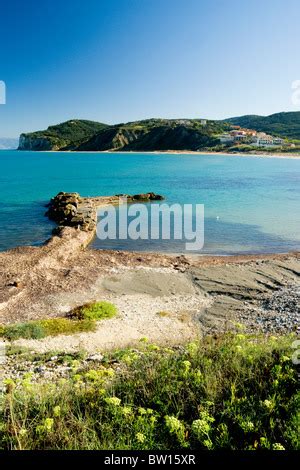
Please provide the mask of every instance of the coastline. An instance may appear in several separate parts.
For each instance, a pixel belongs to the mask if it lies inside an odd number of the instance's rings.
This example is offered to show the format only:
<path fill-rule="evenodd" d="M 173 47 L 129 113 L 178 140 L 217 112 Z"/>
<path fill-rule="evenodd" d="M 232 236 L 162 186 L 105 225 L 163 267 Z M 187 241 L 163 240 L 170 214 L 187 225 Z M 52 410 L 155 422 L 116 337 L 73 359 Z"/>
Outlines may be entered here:
<path fill-rule="evenodd" d="M 80 212 L 87 212 L 80 219 L 80 226 L 74 226 L 71 218 L 64 227 L 58 227 L 51 239 L 41 247 L 26 246 L 16 248 L 0 253 L 1 270 L 0 277 L 0 325 L 49 318 L 64 317 L 73 308 L 95 300 L 106 300 L 116 304 L 119 311 L 118 319 L 100 323 L 96 333 L 86 333 L 35 340 L 18 340 L 17 344 L 38 351 L 58 350 L 73 351 L 83 348 L 89 351 L 106 350 L 134 345 L 145 335 L 160 344 L 179 344 L 204 335 L 231 330 L 240 321 L 248 331 L 279 332 L 292 331 L 296 323 L 293 313 L 278 311 L 279 323 L 272 320 L 274 313 L 266 312 L 261 306 L 279 290 L 293 302 L 299 288 L 300 274 L 300 252 L 278 254 L 225 256 L 191 255 L 86 249 L 95 235 L 94 214 L 98 206 L 113 201 L 113 197 L 93 198 L 82 198 Z M 78 193 L 59 193 L 73 198 Z M 158 312 L 167 312 L 165 316 L 159 317 Z"/>
<path fill-rule="evenodd" d="M 46 338 L 39 340 L 16 340 L 15 345 L 41 352 L 86 350 L 90 353 L 134 346 L 145 336 L 151 341 L 163 345 L 176 345 L 211 334 L 234 330 L 236 324 L 241 324 L 249 332 L 277 333 L 293 331 L 298 321 L 279 308 L 278 312 L 266 311 L 262 306 L 280 292 L 289 298 L 291 291 L 299 290 L 300 270 L 300 253 L 255 256 L 245 255 L 227 257 L 211 256 L 177 256 L 158 253 L 143 253 L 86 249 L 91 234 L 66 226 L 59 236 L 55 236 L 43 247 L 23 247 L 0 253 L 0 260 L 2 266 L 0 296 L 0 324 L 8 324 L 48 318 L 65 317 L 71 309 L 89 302 L 100 300 L 112 302 L 117 306 L 119 313 L 116 319 L 100 322 L 96 332 Z M 159 317 L 158 312 L 166 312 L 166 316 Z M 297 299 L 291 298 L 291 303 L 297 304 Z M 278 321 L 272 321 L 275 315 Z"/>
<path fill-rule="evenodd" d="M 236 152 L 232 153 L 226 152 L 198 151 L 193 151 L 189 150 L 185 151 L 170 150 L 162 151 L 120 151 L 116 150 L 94 151 L 73 151 L 69 150 L 65 151 L 61 150 L 34 151 L 28 150 L 22 150 L 14 149 L 21 152 L 49 153 L 92 154 L 123 154 L 128 155 L 132 154 L 137 155 L 145 154 L 154 155 L 179 155 L 177 156 L 191 155 L 206 156 L 208 155 L 230 157 L 246 157 L 265 158 L 296 159 L 300 159 L 300 153 L 279 154 L 275 153 L 254 153 Z"/>

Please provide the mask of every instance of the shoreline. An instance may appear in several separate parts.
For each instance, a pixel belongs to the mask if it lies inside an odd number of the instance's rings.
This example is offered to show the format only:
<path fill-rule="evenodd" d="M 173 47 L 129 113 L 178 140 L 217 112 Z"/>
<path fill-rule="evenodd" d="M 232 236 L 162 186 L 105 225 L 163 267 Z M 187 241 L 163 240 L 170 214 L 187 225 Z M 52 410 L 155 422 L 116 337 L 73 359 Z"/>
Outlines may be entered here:
<path fill-rule="evenodd" d="M 59 221 L 63 220 L 65 225 L 59 225 L 50 239 L 41 247 L 19 247 L 0 253 L 0 324 L 9 324 L 61 317 L 65 319 L 73 308 L 95 301 L 108 301 L 115 304 L 119 313 L 115 319 L 99 322 L 95 332 L 78 333 L 68 336 L 63 335 L 29 340 L 18 340 L 15 345 L 38 351 L 76 351 L 84 349 L 92 353 L 99 351 L 124 348 L 138 344 L 141 338 L 147 336 L 150 341 L 160 344 L 175 344 L 234 329 L 241 322 L 249 332 L 261 331 L 265 333 L 289 332 L 298 324 L 294 312 L 282 312 L 279 303 L 275 314 L 262 306 L 279 290 L 287 301 L 297 305 L 300 275 L 300 251 L 291 253 L 229 256 L 193 255 L 86 249 L 96 234 L 95 213 L 99 204 L 113 203 L 116 197 L 81 198 L 78 193 L 59 193 L 52 201 L 49 212 Z M 71 199 L 78 212 L 62 219 L 61 215 L 69 214 Z M 279 318 L 279 323 L 272 318 Z"/>
<path fill-rule="evenodd" d="M 121 154 L 128 155 L 132 154 L 137 155 L 145 154 L 154 155 L 177 155 L 181 156 L 190 155 L 207 156 L 211 155 L 215 156 L 234 157 L 244 157 L 267 158 L 294 159 L 300 159 L 300 153 L 267 153 L 263 153 L 227 152 L 201 151 L 193 151 L 189 150 L 185 151 L 181 150 L 150 151 L 124 151 L 120 150 L 90 151 L 83 151 L 61 150 L 49 150 L 39 151 L 27 150 L 11 149 L 7 149 L 7 151 L 29 152 L 40 153 L 54 153 L 77 154 Z"/>

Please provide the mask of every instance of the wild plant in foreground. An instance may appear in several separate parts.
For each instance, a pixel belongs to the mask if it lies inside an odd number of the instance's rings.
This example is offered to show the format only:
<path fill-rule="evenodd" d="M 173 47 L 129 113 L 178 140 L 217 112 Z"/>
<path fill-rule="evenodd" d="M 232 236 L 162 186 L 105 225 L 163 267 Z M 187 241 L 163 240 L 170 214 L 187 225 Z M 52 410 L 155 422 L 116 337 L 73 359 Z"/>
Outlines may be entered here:
<path fill-rule="evenodd" d="M 300 448 L 299 434 L 300 402 L 297 372 L 291 360 L 291 337 L 270 337 L 227 334 L 216 338 L 211 337 L 198 344 L 192 343 L 183 348 L 164 348 L 152 345 L 146 341 L 140 342 L 140 349 L 120 351 L 107 355 L 99 368 L 86 370 L 78 368 L 73 370 L 70 378 L 47 384 L 35 384 L 29 375 L 20 381 L 6 381 L 6 392 L 1 399 L 0 447 L 6 449 L 176 449 L 184 448 L 217 449 L 262 449 L 279 450 Z M 117 363 L 117 370 L 112 369 Z"/>

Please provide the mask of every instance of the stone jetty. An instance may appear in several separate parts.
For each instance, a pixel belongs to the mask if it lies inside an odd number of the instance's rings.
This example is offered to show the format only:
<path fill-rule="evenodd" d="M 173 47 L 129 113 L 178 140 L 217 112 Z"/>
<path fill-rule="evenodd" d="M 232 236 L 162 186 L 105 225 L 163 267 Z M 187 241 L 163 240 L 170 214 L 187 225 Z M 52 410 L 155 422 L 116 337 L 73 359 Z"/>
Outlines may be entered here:
<path fill-rule="evenodd" d="M 78 193 L 71 193 L 61 192 L 51 199 L 48 210 L 46 214 L 50 219 L 55 221 L 60 226 L 67 226 L 79 228 L 84 231 L 92 231 L 95 229 L 97 220 L 97 214 L 93 203 L 85 198 L 81 198 Z"/>
<path fill-rule="evenodd" d="M 79 193 L 69 192 L 60 192 L 54 197 L 50 201 L 46 215 L 52 220 L 56 222 L 59 226 L 53 231 L 56 235 L 62 228 L 67 226 L 76 228 L 86 232 L 93 232 L 96 230 L 97 218 L 97 208 L 104 205 L 113 204 L 115 205 L 125 200 L 131 203 L 136 202 L 146 202 L 164 200 L 163 196 L 151 192 L 142 194 L 130 195 L 122 194 L 113 196 L 81 197 Z"/>

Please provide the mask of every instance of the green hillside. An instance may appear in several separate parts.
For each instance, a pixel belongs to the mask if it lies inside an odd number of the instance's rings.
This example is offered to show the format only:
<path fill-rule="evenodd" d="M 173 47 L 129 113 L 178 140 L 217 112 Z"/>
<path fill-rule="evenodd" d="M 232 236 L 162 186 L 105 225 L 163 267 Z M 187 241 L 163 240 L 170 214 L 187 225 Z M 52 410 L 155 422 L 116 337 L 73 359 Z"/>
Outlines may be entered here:
<path fill-rule="evenodd" d="M 243 127 L 256 130 L 283 137 L 300 140 L 300 112 L 281 112 L 269 116 L 247 115 L 227 119 L 222 122 L 226 122 Z"/>
<path fill-rule="evenodd" d="M 110 150 L 139 151 L 174 150 L 196 150 L 217 145 L 219 141 L 216 136 L 228 126 L 224 123 L 218 123 L 214 121 L 207 121 L 204 126 L 200 120 L 195 120 L 181 119 L 177 120 L 155 119 L 148 119 L 150 120 L 139 121 L 113 126 L 102 130 L 87 141 L 78 146 L 77 150 L 93 151 L 98 150 Z"/>
<path fill-rule="evenodd" d="M 150 119 L 113 125 L 84 120 L 72 120 L 50 127 L 43 131 L 21 134 L 19 145 L 19 150 L 49 150 L 114 151 L 118 150 L 129 151 L 158 151 L 173 150 L 186 151 L 207 150 L 211 148 L 218 149 L 220 143 L 219 135 L 228 130 L 234 125 L 265 132 L 275 136 L 285 137 L 291 140 L 300 140 L 300 112 L 290 112 L 288 113 L 279 113 L 268 116 L 248 115 L 226 119 L 222 121 L 194 119 Z"/>
<path fill-rule="evenodd" d="M 165 150 L 196 150 L 215 146 L 219 143 L 217 135 L 229 127 L 226 123 L 214 121 L 208 121 L 204 123 L 200 120 L 178 119 L 167 120 L 163 119 L 149 119 L 138 121 L 115 125 L 108 125 L 91 121 L 73 120 L 54 126 L 50 126 L 47 130 L 24 134 L 20 135 L 19 150 L 69 150 L 92 151 L 122 150 L 127 151 L 137 150 L 142 151 Z"/>
<path fill-rule="evenodd" d="M 78 146 L 82 142 L 89 139 L 92 135 L 109 126 L 105 124 L 86 120 L 70 120 L 60 124 L 48 127 L 47 130 L 39 131 L 25 134 L 21 134 L 20 138 L 19 149 L 24 150 L 71 150 Z"/>

